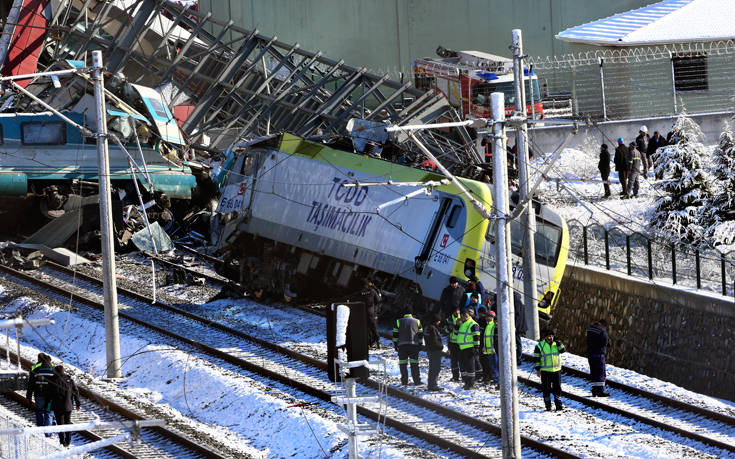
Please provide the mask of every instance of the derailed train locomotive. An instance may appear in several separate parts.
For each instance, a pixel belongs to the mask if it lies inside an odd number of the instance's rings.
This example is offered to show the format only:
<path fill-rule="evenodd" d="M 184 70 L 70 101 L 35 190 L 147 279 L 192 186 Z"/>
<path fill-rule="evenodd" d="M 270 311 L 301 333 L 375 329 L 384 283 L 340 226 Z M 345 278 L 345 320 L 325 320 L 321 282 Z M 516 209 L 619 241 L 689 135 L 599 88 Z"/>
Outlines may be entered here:
<path fill-rule="evenodd" d="M 297 295 L 312 298 L 334 297 L 359 290 L 361 278 L 372 276 L 397 306 L 422 297 L 424 302 L 437 301 L 452 275 L 462 280 L 476 274 L 487 288 L 495 287 L 494 230 L 453 184 L 442 184 L 431 188 L 424 194 L 404 200 L 396 199 L 421 188 L 420 183 L 440 181 L 444 177 L 431 171 L 410 167 L 367 155 L 353 153 L 349 143 L 329 145 L 282 133 L 229 152 L 232 160 L 226 168 L 218 211 L 226 220 L 219 230 L 218 248 L 240 269 L 240 282 L 256 282 L 260 279 L 278 279 L 278 286 L 290 296 Z M 566 264 L 570 236 L 565 221 L 549 207 L 537 203 L 536 255 L 539 284 L 538 298 L 553 296 L 538 307 L 542 316 L 549 315 L 558 298 L 559 286 Z M 522 235 L 518 222 L 512 227 L 513 273 L 515 288 L 522 289 L 521 249 Z M 460 178 L 461 183 L 481 202 L 489 208 L 492 202 L 491 186 L 486 183 Z M 359 186 L 370 182 L 385 184 L 381 186 Z M 399 182 L 413 185 L 397 186 Z"/>

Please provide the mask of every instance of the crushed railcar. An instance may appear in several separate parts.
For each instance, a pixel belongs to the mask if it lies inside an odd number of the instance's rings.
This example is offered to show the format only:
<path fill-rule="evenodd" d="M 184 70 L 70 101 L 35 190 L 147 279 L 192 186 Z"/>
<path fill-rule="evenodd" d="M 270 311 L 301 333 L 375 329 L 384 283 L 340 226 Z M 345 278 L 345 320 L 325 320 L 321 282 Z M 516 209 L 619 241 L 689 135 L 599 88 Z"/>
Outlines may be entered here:
<path fill-rule="evenodd" d="M 215 233 L 219 249 L 237 270 L 237 280 L 247 285 L 269 289 L 276 294 L 313 299 L 336 297 L 358 291 L 364 277 L 373 276 L 397 308 L 411 301 L 417 308 L 425 310 L 438 300 L 451 275 L 465 280 L 471 275 L 477 275 L 487 288 L 495 286 L 495 259 L 493 229 L 455 185 L 439 183 L 444 177 L 434 172 L 354 152 L 351 143 L 344 138 L 327 144 L 284 133 L 243 144 L 223 173 L 223 186 L 218 208 L 223 223 Z M 538 299 L 547 298 L 540 306 L 540 312 L 548 316 L 556 301 L 567 258 L 569 235 L 565 221 L 549 207 L 537 203 L 537 226 L 536 243 L 539 285 Z M 461 178 L 462 184 L 480 201 L 490 208 L 492 204 L 492 189 L 487 183 Z M 513 269 L 516 288 L 522 289 L 520 240 L 513 239 Z M 435 182 L 427 191 L 409 199 L 397 199 L 422 188 L 426 182 Z M 522 235 L 518 228 L 511 234 Z"/>
<path fill-rule="evenodd" d="M 19 92 L 6 91 L 0 102 L 0 188 L 3 204 L 0 210 L 16 212 L 23 208 L 27 218 L 23 220 L 33 229 L 38 222 L 59 217 L 69 208 L 69 203 L 75 199 L 96 195 L 98 175 L 96 138 L 86 136 L 76 127 L 37 101 L 42 100 L 73 122 L 96 132 L 97 115 L 92 83 L 83 71 L 55 84 L 47 79 L 37 78 L 26 87 L 38 100 Z M 146 202 L 154 201 L 167 219 L 177 205 L 187 208 L 200 180 L 208 180 L 205 167 L 198 162 L 168 107 L 158 92 L 148 87 L 131 84 L 119 77 L 111 76 L 106 79 L 108 131 L 119 139 L 124 148 L 111 140 L 108 147 L 111 182 L 121 206 L 138 204 L 137 190 L 133 181 L 137 181 Z M 56 68 L 83 67 L 82 63 L 70 61 L 57 63 Z"/>

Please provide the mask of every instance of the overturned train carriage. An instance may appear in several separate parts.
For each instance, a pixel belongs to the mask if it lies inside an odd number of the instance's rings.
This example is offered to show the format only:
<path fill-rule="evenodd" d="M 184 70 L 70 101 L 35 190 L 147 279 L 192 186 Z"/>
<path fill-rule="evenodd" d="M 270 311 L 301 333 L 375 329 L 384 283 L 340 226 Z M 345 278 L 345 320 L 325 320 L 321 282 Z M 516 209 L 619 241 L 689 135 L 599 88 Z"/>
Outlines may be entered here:
<path fill-rule="evenodd" d="M 58 89 L 49 82 L 37 80 L 29 85 L 29 90 L 46 103 L 62 113 L 64 117 L 49 111 L 35 101 L 21 95 L 6 95 L 0 119 L 0 212 L 23 212 L 37 219 L 58 217 L 69 204 L 69 197 L 94 195 L 98 193 L 98 156 L 95 136 L 84 136 L 78 126 L 83 126 L 94 133 L 97 129 L 96 106 L 88 76 L 80 74 L 66 80 Z M 154 196 L 157 202 L 171 200 L 178 202 L 189 201 L 203 169 L 199 163 L 190 160 L 190 149 L 172 115 L 159 93 L 148 87 L 118 82 L 112 77 L 106 86 L 117 88 L 121 98 L 107 89 L 107 114 L 108 131 L 120 139 L 124 149 L 110 139 L 108 149 L 110 179 L 118 197 L 129 196 L 128 200 L 136 204 L 133 180 L 137 180 L 146 199 Z M 62 68 L 68 68 L 69 64 L 61 61 Z"/>
<path fill-rule="evenodd" d="M 220 228 L 218 245 L 227 258 L 239 263 L 239 281 L 247 283 L 267 279 L 278 280 L 270 287 L 283 289 L 287 294 L 315 298 L 336 297 L 358 291 L 363 277 L 372 275 L 396 307 L 411 301 L 425 310 L 433 300 L 437 302 L 451 275 L 463 280 L 472 274 L 476 274 L 488 289 L 496 286 L 493 229 L 453 184 L 428 187 L 425 194 L 395 202 L 399 198 L 419 189 L 420 185 L 398 186 L 394 183 L 438 181 L 445 177 L 429 171 L 405 166 L 373 157 L 352 153 L 351 145 L 315 143 L 290 134 L 283 134 L 242 147 L 226 173 L 218 209 L 226 223 Z M 536 240 L 539 285 L 538 300 L 551 291 L 554 300 L 539 305 L 542 315 L 549 315 L 557 297 L 567 258 L 569 232 L 563 219 L 546 206 L 537 205 L 538 214 Z M 514 286 L 522 291 L 521 246 L 521 228 L 512 228 Z M 460 178 L 464 186 L 489 208 L 493 202 L 489 184 Z M 369 186 L 360 184 L 386 183 L 382 185 Z"/>

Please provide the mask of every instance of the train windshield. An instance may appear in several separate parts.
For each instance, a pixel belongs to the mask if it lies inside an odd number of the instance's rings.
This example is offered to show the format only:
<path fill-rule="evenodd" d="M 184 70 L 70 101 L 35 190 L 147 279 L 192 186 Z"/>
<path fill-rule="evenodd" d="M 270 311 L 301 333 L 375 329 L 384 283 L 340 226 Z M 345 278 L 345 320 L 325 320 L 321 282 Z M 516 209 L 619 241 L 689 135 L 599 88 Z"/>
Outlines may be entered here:
<path fill-rule="evenodd" d="M 537 262 L 542 263 L 548 266 L 555 266 L 558 255 L 561 242 L 562 232 L 561 228 L 547 221 L 537 218 L 536 225 L 536 232 L 534 237 Z M 518 256 L 522 256 L 523 239 L 523 228 L 520 221 L 517 219 L 512 221 L 510 226 L 511 244 L 512 253 Z M 495 223 L 493 222 L 488 228 L 486 239 L 494 244 L 495 238 Z"/>

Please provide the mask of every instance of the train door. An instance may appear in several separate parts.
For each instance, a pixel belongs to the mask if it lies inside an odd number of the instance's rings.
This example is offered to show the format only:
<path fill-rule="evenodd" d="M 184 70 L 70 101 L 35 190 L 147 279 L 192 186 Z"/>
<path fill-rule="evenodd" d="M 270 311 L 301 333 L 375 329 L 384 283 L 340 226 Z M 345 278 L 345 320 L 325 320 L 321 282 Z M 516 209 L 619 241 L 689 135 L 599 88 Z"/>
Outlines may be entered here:
<path fill-rule="evenodd" d="M 421 251 L 418 256 L 415 257 L 415 265 L 416 273 L 420 275 L 431 256 L 433 248 L 444 219 L 451 204 L 451 198 L 443 198 L 440 203 L 439 207 L 436 212 L 422 245 Z"/>
<path fill-rule="evenodd" d="M 450 199 L 445 214 L 439 227 L 433 243 L 433 249 L 429 261 L 434 271 L 439 271 L 449 276 L 452 269 L 457 258 L 459 249 L 464 235 L 466 214 L 464 205 L 462 200 L 457 199 Z"/>
<path fill-rule="evenodd" d="M 444 198 L 441 203 L 428 234 L 422 250 L 421 256 L 424 261 L 423 265 L 430 264 L 433 269 L 449 274 L 453 266 L 464 231 L 465 210 L 462 201 L 449 198 Z"/>
<path fill-rule="evenodd" d="M 229 171 L 226 179 L 226 183 L 222 191 L 217 211 L 224 214 L 235 212 L 242 214 L 250 204 L 255 175 L 255 165 L 257 157 L 250 150 L 240 154 Z"/>

